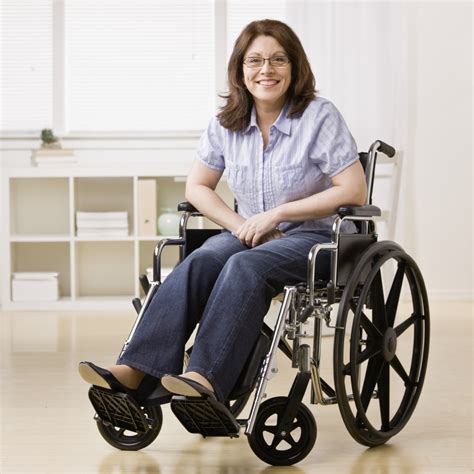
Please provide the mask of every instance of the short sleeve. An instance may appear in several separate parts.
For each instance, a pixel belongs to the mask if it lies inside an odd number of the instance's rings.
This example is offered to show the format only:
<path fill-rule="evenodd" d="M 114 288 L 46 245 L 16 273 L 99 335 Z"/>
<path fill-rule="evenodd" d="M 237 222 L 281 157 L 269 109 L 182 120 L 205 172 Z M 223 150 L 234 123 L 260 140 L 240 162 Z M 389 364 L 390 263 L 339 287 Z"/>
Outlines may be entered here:
<path fill-rule="evenodd" d="M 198 160 L 211 169 L 221 171 L 225 169 L 225 162 L 223 152 L 224 139 L 222 127 L 219 123 L 217 117 L 214 117 L 209 124 L 206 130 L 201 136 L 196 155 L 196 159 Z"/>
<path fill-rule="evenodd" d="M 309 155 L 312 162 L 320 168 L 321 172 L 331 178 L 336 175 L 355 162 L 358 158 L 358 154 L 356 144 L 342 116 L 333 104 L 327 102 L 323 104 L 315 118 L 314 137 L 309 151 Z"/>

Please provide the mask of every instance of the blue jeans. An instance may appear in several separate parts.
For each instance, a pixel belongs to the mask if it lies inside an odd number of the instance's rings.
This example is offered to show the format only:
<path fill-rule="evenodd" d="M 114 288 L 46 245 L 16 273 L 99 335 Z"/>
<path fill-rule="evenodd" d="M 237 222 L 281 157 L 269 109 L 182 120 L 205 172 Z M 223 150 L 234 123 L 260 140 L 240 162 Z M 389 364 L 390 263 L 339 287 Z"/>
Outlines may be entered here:
<path fill-rule="evenodd" d="M 210 382 L 220 400 L 225 400 L 232 390 L 255 343 L 272 300 L 284 287 L 306 281 L 308 252 L 315 243 L 330 242 L 330 235 L 295 229 L 283 237 L 249 249 L 227 231 L 212 237 L 180 263 L 161 285 L 149 305 L 126 351 L 117 363 L 128 365 L 158 378 L 166 374 L 180 374 L 182 370 L 185 344 L 199 322 L 199 326 L 187 371 L 197 371 Z M 324 273 L 328 269 L 318 269 Z"/>

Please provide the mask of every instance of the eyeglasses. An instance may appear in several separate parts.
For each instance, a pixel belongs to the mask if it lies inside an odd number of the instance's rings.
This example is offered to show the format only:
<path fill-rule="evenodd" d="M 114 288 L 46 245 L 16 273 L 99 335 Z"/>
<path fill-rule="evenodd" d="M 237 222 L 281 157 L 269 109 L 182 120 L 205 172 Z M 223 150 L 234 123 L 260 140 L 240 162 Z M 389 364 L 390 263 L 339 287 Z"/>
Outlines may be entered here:
<path fill-rule="evenodd" d="M 270 58 L 266 58 L 254 56 L 244 58 L 243 62 L 247 67 L 252 68 L 259 68 L 264 67 L 265 61 L 269 61 L 269 64 L 274 67 L 285 67 L 291 62 L 287 56 L 274 56 Z"/>

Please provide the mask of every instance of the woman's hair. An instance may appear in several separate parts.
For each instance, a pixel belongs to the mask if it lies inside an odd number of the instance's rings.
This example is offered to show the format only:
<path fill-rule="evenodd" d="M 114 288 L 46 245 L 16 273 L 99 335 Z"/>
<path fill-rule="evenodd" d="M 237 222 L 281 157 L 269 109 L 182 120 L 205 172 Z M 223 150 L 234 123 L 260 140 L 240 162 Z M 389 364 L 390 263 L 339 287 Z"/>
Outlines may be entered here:
<path fill-rule="evenodd" d="M 218 115 L 219 122 L 222 126 L 233 131 L 240 131 L 248 127 L 253 103 L 253 99 L 244 82 L 243 73 L 243 60 L 247 50 L 257 36 L 270 36 L 276 39 L 286 52 L 290 60 L 292 69 L 290 86 L 287 92 L 287 97 L 292 103 L 288 116 L 293 117 L 301 114 L 316 95 L 314 76 L 302 45 L 299 39 L 292 29 L 284 23 L 276 20 L 266 19 L 249 23 L 240 34 L 235 43 L 228 65 L 228 80 L 229 90 L 228 94 L 221 96 L 227 101 Z"/>

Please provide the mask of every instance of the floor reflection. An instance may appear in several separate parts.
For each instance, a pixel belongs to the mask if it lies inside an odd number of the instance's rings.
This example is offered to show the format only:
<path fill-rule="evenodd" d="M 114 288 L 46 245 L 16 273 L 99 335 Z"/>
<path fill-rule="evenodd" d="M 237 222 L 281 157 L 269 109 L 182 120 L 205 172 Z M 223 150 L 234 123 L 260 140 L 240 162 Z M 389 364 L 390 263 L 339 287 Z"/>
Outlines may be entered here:
<path fill-rule="evenodd" d="M 405 450 L 393 444 L 386 444 L 377 447 L 369 448 L 356 457 L 350 468 L 350 474 L 372 473 L 375 474 L 414 474 L 420 472 L 417 466 L 416 460 Z"/>
<path fill-rule="evenodd" d="M 153 456 L 144 452 L 115 451 L 104 457 L 98 468 L 98 474 L 161 474 L 159 465 Z"/>

